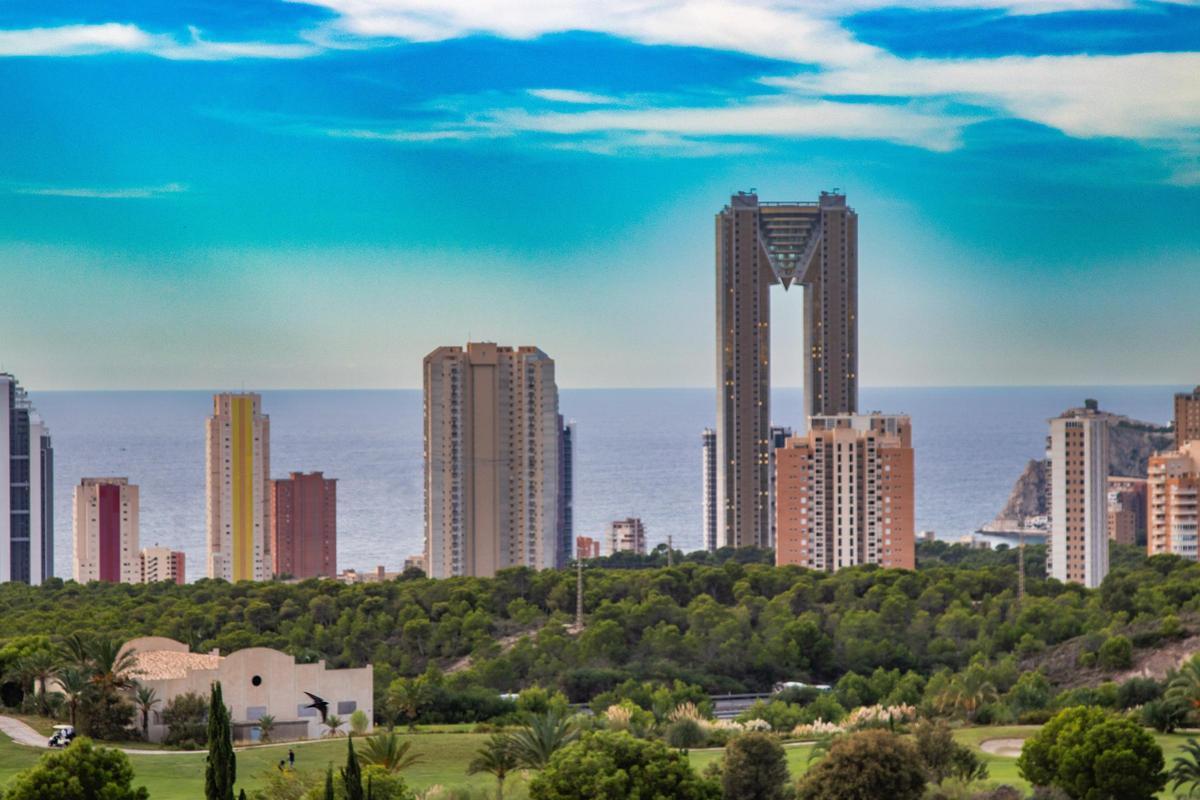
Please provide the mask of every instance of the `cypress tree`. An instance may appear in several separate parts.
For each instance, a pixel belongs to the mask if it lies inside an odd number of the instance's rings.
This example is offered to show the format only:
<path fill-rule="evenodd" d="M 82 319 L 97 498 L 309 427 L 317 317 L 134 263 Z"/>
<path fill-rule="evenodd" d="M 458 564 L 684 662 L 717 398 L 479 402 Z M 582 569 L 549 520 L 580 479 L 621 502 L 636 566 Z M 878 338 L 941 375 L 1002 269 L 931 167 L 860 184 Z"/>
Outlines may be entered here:
<path fill-rule="evenodd" d="M 362 780 L 361 769 L 358 763 L 353 746 L 352 735 L 348 739 L 348 750 L 347 765 L 341 772 L 346 791 L 347 800 L 365 800 Z"/>
<path fill-rule="evenodd" d="M 206 800 L 233 800 L 234 796 L 233 792 L 236 775 L 236 759 L 233 749 L 231 724 L 228 710 L 223 703 L 223 697 L 220 682 L 214 682 L 211 689 L 210 707 L 207 725 L 207 733 L 209 752 L 206 760 L 205 795 Z"/>
<path fill-rule="evenodd" d="M 325 785 L 324 800 L 335 800 L 335 799 L 332 765 L 327 770 Z"/>
<path fill-rule="evenodd" d="M 247 799 L 244 788 L 239 791 L 238 800 L 247 800 Z"/>

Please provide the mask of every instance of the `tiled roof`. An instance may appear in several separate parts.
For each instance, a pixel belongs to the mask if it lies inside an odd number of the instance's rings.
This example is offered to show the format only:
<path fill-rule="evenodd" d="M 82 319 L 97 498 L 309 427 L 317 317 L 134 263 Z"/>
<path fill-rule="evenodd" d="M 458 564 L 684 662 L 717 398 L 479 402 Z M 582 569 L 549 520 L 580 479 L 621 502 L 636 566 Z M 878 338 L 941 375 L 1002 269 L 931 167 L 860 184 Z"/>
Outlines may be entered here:
<path fill-rule="evenodd" d="M 190 671 L 217 669 L 221 659 L 219 655 L 157 650 L 159 651 L 141 651 L 135 652 L 136 667 L 130 672 L 135 676 L 144 680 L 166 680 L 186 677 Z"/>

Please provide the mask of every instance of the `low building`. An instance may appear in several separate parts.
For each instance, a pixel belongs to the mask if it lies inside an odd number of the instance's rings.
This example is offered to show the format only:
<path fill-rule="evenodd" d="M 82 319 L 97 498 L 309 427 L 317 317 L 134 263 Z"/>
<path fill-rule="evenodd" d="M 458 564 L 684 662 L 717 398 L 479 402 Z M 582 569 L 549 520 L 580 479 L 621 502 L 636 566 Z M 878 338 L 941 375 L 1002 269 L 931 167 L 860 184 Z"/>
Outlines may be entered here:
<path fill-rule="evenodd" d="M 601 556 L 601 545 L 600 541 L 594 538 L 586 536 L 578 536 L 575 540 L 575 558 L 584 560 L 598 558 Z"/>
<path fill-rule="evenodd" d="M 622 520 L 613 521 L 609 526 L 608 536 L 609 554 L 614 554 L 620 552 L 630 552 L 644 555 L 646 551 L 646 537 L 644 524 L 640 518 L 630 517 Z"/>
<path fill-rule="evenodd" d="M 401 577 L 402 573 L 396 572 L 387 572 L 383 565 L 378 565 L 375 569 L 361 572 L 352 568 L 343 570 L 336 576 L 336 580 L 346 584 L 373 583 L 391 581 Z"/>
<path fill-rule="evenodd" d="M 1110 540 L 1127 545 L 1134 545 L 1146 539 L 1147 479 L 1118 476 L 1110 476 L 1108 480 L 1108 536 Z"/>
<path fill-rule="evenodd" d="M 185 565 L 185 553 L 181 551 L 174 551 L 166 547 L 157 546 L 143 549 L 140 555 L 140 574 L 142 583 L 154 583 L 164 581 L 169 581 L 181 585 L 186 582 Z"/>
<path fill-rule="evenodd" d="M 424 553 L 406 557 L 404 563 L 404 570 L 417 569 L 424 573 L 427 573 L 427 565 Z"/>
<path fill-rule="evenodd" d="M 247 648 L 223 656 L 217 651 L 193 654 L 185 644 L 165 637 L 143 637 L 126 642 L 124 651 L 132 651 L 136 664 L 130 674 L 142 685 L 154 690 L 161 702 L 150 718 L 149 739 L 153 742 L 162 742 L 167 732 L 161 712 L 174 697 L 191 692 L 207 697 L 214 682 L 220 682 L 225 704 L 230 708 L 235 742 L 259 741 L 261 733 L 258 721 L 268 715 L 274 718 L 271 740 L 282 741 L 321 737 L 327 733 L 319 705 L 324 702 L 326 714 L 338 716 L 347 729 L 351 713 L 360 710 L 366 714 L 369 728 L 373 720 L 373 666 L 351 669 L 326 669 L 324 661 L 299 665 L 291 655 L 269 648 Z"/>

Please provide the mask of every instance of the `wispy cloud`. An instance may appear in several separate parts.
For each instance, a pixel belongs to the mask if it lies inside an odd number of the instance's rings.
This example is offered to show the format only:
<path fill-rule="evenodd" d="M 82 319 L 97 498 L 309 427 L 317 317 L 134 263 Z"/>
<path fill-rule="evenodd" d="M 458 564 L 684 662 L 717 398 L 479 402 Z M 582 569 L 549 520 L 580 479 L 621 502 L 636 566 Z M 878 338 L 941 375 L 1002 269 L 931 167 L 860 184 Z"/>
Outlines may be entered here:
<path fill-rule="evenodd" d="M 98 55 L 110 53 L 139 53 L 172 60 L 289 59 L 310 57 L 322 51 L 313 43 L 283 43 L 252 41 L 213 41 L 205 38 L 196 27 L 188 27 L 188 36 L 182 40 L 168 34 L 150 33 L 133 24 L 105 23 L 99 24 L 0 30 L 0 57 L 64 57 Z"/>
<path fill-rule="evenodd" d="M 174 182 L 155 186 L 127 187 L 74 187 L 31 185 L 19 185 L 9 188 L 12 193 L 25 195 L 93 199 L 155 199 L 186 192 L 189 188 L 182 184 Z"/>
<path fill-rule="evenodd" d="M 589 92 L 569 89 L 542 88 L 527 90 L 530 95 L 549 102 L 584 105 L 614 105 L 620 102 L 617 98 Z"/>

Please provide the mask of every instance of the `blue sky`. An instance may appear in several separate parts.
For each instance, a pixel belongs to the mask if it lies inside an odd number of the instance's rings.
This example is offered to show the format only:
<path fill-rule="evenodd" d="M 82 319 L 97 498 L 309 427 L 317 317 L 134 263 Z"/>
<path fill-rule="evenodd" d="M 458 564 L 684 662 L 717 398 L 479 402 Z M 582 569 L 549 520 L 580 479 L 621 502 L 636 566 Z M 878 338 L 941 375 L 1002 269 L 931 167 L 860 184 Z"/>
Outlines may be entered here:
<path fill-rule="evenodd" d="M 556 358 L 562 386 L 708 386 L 713 382 L 712 216 L 735 190 L 756 188 L 764 199 L 812 199 L 823 189 L 841 188 L 860 215 L 862 380 L 869 385 L 1195 383 L 1200 375 L 1200 5 L 1126 0 L 811 0 L 624 0 L 618 2 L 475 0 L 212 0 L 8 1 L 0 11 L 0 363 L 32 388 L 407 387 L 420 385 L 420 357 L 438 345 L 481 339 L 540 346 Z M 799 296 L 774 301 L 775 382 L 799 384 Z"/>

